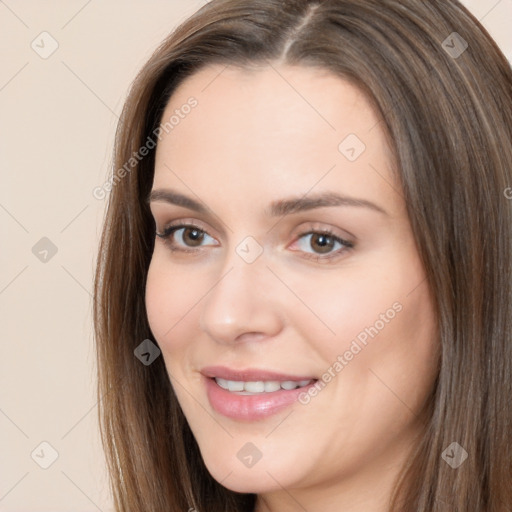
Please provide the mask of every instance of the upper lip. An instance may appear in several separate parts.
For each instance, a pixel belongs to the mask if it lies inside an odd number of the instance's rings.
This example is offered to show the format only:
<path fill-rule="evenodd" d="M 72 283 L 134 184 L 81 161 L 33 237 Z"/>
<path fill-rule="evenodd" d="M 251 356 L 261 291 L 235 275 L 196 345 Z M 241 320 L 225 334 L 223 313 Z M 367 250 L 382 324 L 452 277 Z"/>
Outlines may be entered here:
<path fill-rule="evenodd" d="M 286 374 L 278 372 L 255 368 L 239 369 L 234 369 L 223 366 L 210 366 L 202 368 L 201 373 L 202 374 L 207 377 L 212 378 L 218 377 L 226 380 L 235 381 L 253 382 L 256 381 L 292 381 L 315 380 L 317 378 L 308 375 Z"/>

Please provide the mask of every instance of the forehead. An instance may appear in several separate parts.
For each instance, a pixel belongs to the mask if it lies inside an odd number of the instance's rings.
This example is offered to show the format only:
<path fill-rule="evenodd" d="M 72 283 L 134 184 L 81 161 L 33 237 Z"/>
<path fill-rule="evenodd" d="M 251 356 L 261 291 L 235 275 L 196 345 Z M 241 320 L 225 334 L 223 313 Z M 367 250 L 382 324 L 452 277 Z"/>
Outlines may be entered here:
<path fill-rule="evenodd" d="M 164 122 L 185 105 L 190 97 L 196 98 L 198 103 L 188 121 L 174 128 L 172 140 L 190 134 L 191 129 L 196 133 L 202 133 L 201 126 L 205 126 L 205 130 L 213 125 L 223 129 L 242 127 L 244 131 L 237 130 L 246 144 L 251 141 L 244 134 L 256 135 L 251 129 L 257 132 L 258 137 L 253 139 L 258 142 L 265 137 L 269 143 L 274 140 L 274 134 L 280 134 L 280 144 L 286 134 L 293 140 L 302 140 L 320 133 L 335 140 L 346 131 L 362 134 L 375 125 L 379 120 L 360 90 L 344 79 L 324 69 L 299 66 L 285 66 L 277 64 L 248 69 L 221 65 L 211 65 L 195 73 L 180 84 L 171 97 L 163 116 Z M 215 141 L 217 133 L 209 133 L 209 139 Z M 201 123 L 193 122 L 196 117 L 201 117 Z M 377 130 L 373 137 L 380 136 Z M 219 133 L 218 142 L 223 140 Z"/>
<path fill-rule="evenodd" d="M 207 189 L 238 186 L 237 193 L 252 193 L 286 189 L 290 193 L 303 194 L 321 179 L 322 185 L 348 189 L 355 193 L 382 195 L 383 177 L 392 182 L 390 152 L 377 115 L 361 91 L 343 78 L 319 68 L 280 66 L 274 64 L 249 70 L 222 65 L 209 66 L 187 78 L 173 94 L 162 116 L 162 124 L 177 114 L 180 120 L 168 133 L 164 133 L 157 147 L 154 187 L 180 185 L 177 175 L 195 188 Z M 192 109 L 182 108 L 193 97 L 198 104 Z"/>

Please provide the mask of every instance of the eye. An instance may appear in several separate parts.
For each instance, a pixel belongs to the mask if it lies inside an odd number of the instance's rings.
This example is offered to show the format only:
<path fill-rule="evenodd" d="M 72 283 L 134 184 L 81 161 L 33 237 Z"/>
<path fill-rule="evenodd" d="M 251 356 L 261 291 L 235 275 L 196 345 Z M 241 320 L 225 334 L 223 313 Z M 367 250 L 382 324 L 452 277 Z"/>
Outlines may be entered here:
<path fill-rule="evenodd" d="M 198 247 L 212 244 L 202 244 L 208 238 L 215 240 L 199 227 L 192 224 L 180 224 L 167 227 L 163 233 L 154 233 L 158 236 L 164 240 L 164 241 L 172 250 L 188 252 L 193 251 Z"/>
<path fill-rule="evenodd" d="M 343 239 L 329 230 L 324 230 L 322 231 L 310 231 L 299 236 L 297 244 L 300 250 L 305 253 L 307 258 L 312 258 L 318 260 L 318 261 L 330 259 L 341 255 L 341 254 L 354 247 L 353 243 Z M 313 248 L 313 253 L 308 250 Z"/>
<path fill-rule="evenodd" d="M 320 262 L 330 260 L 341 256 L 346 252 L 354 247 L 354 244 L 334 234 L 330 229 L 325 230 L 313 230 L 300 234 L 296 243 L 299 252 L 303 253 L 303 257 L 307 259 L 313 259 Z M 164 243 L 173 251 L 192 253 L 196 252 L 202 247 L 210 245 L 220 245 L 207 232 L 198 226 L 193 224 L 180 223 L 176 225 L 172 225 L 168 227 L 161 233 L 154 233 L 159 237 L 164 240 Z M 205 243 L 209 239 L 213 240 L 215 243 Z"/>

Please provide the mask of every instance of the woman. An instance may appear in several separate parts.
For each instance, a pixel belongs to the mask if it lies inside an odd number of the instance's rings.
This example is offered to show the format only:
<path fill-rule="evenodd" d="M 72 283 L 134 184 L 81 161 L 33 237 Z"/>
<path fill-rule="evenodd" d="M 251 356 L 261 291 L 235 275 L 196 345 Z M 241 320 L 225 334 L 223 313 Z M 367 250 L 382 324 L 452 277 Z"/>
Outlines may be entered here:
<path fill-rule="evenodd" d="M 512 211 L 508 191 L 512 183 L 512 70 L 495 43 L 469 12 L 455 0 L 353 0 L 311 1 L 213 0 L 173 32 L 145 65 L 132 86 L 117 132 L 113 178 L 95 277 L 95 322 L 99 378 L 100 417 L 116 510 L 265 511 L 504 511 L 512 508 L 511 394 L 512 390 Z"/>

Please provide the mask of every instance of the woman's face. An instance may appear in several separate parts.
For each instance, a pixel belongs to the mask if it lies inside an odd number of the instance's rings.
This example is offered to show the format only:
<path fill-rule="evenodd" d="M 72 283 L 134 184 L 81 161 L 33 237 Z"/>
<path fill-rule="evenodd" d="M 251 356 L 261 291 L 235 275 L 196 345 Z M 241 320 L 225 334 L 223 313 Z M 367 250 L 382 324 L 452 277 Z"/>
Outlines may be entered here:
<path fill-rule="evenodd" d="M 157 149 L 151 207 L 158 234 L 174 226 L 166 242 L 157 236 L 146 287 L 146 306 L 151 329 L 161 349 L 170 380 L 211 475 L 226 487 L 239 492 L 278 494 L 285 488 L 299 501 L 302 491 L 344 486 L 353 490 L 369 483 L 372 495 L 380 496 L 405 460 L 422 426 L 418 417 L 435 381 L 437 340 L 432 301 L 410 227 L 403 197 L 379 120 L 359 90 L 337 76 L 317 69 L 276 65 L 250 71 L 214 65 L 189 77 L 173 95 L 165 111 L 162 124 L 175 115 L 172 128 L 163 131 Z"/>

